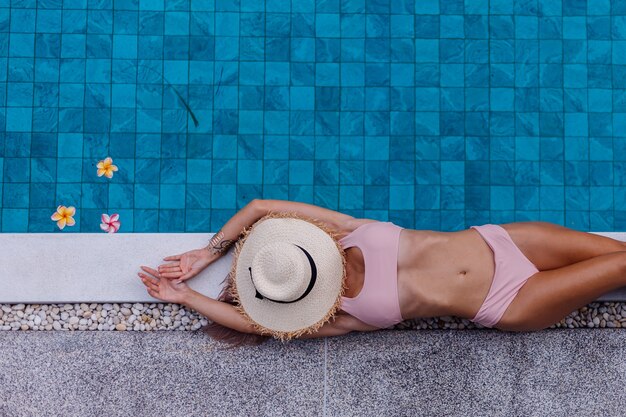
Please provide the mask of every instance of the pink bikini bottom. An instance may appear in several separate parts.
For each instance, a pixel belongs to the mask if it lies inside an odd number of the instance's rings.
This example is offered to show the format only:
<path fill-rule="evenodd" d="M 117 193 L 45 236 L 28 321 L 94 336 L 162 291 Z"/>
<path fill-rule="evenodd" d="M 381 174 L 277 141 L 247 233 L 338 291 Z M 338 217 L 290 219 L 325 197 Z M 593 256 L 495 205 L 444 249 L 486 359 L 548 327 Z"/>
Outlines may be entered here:
<path fill-rule="evenodd" d="M 500 226 L 493 224 L 487 224 L 480 226 L 472 226 L 482 237 L 493 251 L 494 255 L 495 270 L 493 280 L 487 296 L 475 317 L 469 321 L 478 323 L 486 327 L 493 327 L 500 319 L 521 288 L 530 277 L 539 271 L 536 267 L 520 250 L 515 244 L 506 230 Z"/>

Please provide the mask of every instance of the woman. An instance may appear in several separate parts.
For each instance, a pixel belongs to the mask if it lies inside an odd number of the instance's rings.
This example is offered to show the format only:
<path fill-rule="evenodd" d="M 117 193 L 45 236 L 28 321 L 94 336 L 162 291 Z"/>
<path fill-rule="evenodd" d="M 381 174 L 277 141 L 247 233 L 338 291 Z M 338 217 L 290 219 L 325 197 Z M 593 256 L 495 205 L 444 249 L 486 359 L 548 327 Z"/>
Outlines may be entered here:
<path fill-rule="evenodd" d="M 404 229 L 391 223 L 358 218 L 312 205 L 288 201 L 255 199 L 233 216 L 213 238 L 207 247 L 164 258 L 170 262 L 155 269 L 141 266 L 147 274 L 139 273 L 150 295 L 163 301 L 184 304 L 212 320 L 206 331 L 216 338 L 230 342 L 252 343 L 263 341 L 270 335 L 281 339 L 321 337 L 385 328 L 405 319 L 445 316 L 463 317 L 487 327 L 508 331 L 531 331 L 546 328 L 607 292 L 626 285 L 626 243 L 606 237 L 573 230 L 546 222 L 529 222 L 476 226 L 458 232 L 444 232 Z M 287 330 L 260 323 L 304 292 L 316 271 L 330 283 L 322 306 L 308 318 L 308 322 Z M 235 243 L 242 232 L 227 285 L 217 301 L 191 290 L 185 282 L 212 263 Z M 256 243 L 245 244 L 256 226 L 281 217 L 301 220 L 304 230 L 271 239 L 259 231 Z M 283 301 L 263 299 L 259 285 L 270 291 L 273 279 L 289 269 L 289 277 L 280 285 L 293 287 Z M 303 307 L 285 311 L 292 321 L 304 320 Z M 290 237 L 301 236 L 300 243 L 263 249 L 269 244 L 289 243 Z M 277 220 L 272 227 L 265 227 L 265 233 L 282 228 Z M 331 259 L 331 264 L 316 269 L 318 261 Z M 338 258 L 334 257 L 332 242 L 336 243 Z M 241 295 L 243 290 L 251 296 L 244 300 Z M 245 263 L 236 258 L 245 253 Z M 313 258 L 302 246 L 315 253 Z M 273 288 L 276 295 L 283 287 Z"/>

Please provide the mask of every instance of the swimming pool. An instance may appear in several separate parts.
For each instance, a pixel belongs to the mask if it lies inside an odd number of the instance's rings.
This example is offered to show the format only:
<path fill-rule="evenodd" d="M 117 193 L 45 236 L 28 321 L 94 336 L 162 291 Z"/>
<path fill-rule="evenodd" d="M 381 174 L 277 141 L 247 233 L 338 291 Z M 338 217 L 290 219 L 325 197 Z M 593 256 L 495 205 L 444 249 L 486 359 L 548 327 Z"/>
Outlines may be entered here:
<path fill-rule="evenodd" d="M 157 0 L 0 0 L 0 112 L 1 232 L 100 232 L 101 214 L 119 213 L 120 232 L 214 232 L 253 197 L 307 202 L 357 216 L 385 220 L 416 229 L 457 230 L 478 224 L 542 219 L 580 230 L 611 231 L 626 229 L 626 1 L 378 0 L 221 1 Z M 75 225 L 60 230 L 51 217 L 59 205 L 75 207 Z M 108 156 L 119 169 L 109 178 L 97 175 L 97 164 Z"/>

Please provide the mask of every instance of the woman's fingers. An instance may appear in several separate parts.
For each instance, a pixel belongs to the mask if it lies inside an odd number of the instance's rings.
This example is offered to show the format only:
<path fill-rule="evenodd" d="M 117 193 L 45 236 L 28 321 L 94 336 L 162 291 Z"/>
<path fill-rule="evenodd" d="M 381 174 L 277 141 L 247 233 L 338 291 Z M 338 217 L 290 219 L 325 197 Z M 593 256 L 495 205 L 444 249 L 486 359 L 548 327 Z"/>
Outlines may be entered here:
<path fill-rule="evenodd" d="M 158 274 L 156 274 L 150 273 L 147 269 L 146 271 L 146 267 L 142 266 L 141 269 L 147 274 L 138 273 L 138 275 L 143 276 L 152 281 L 153 280 L 157 280 L 158 278 Z"/>
<path fill-rule="evenodd" d="M 159 269 L 164 268 L 176 268 L 180 267 L 180 262 L 178 261 L 174 262 L 168 263 L 167 264 L 163 264 L 159 266 Z"/>
<path fill-rule="evenodd" d="M 150 274 L 151 274 L 156 277 L 159 277 L 160 275 L 158 271 L 146 266 L 141 266 L 141 269 Z"/>
<path fill-rule="evenodd" d="M 170 260 L 172 261 L 176 260 L 180 260 L 180 259 L 182 255 L 183 254 L 180 254 L 178 255 L 169 256 L 164 258 L 162 259 L 168 261 Z"/>
<path fill-rule="evenodd" d="M 190 272 L 183 275 L 178 278 L 178 280 L 179 282 L 184 281 L 195 276 L 195 270 L 194 272 Z"/>
<path fill-rule="evenodd" d="M 164 266 L 162 265 L 158 267 L 158 271 L 161 272 L 174 272 L 179 271 L 182 269 L 178 266 Z"/>
<path fill-rule="evenodd" d="M 170 278 L 177 278 L 182 275 L 182 272 L 180 271 L 176 272 L 164 272 L 160 274 L 161 277 Z"/>
<path fill-rule="evenodd" d="M 183 282 L 195 276 L 196 275 L 196 271 L 190 271 L 189 273 L 183 274 L 177 279 L 173 280 L 172 282 L 176 284 Z"/>
<path fill-rule="evenodd" d="M 145 286 L 154 291 L 158 293 L 158 284 L 153 281 L 146 275 L 141 273 L 137 273 L 141 278 Z"/>

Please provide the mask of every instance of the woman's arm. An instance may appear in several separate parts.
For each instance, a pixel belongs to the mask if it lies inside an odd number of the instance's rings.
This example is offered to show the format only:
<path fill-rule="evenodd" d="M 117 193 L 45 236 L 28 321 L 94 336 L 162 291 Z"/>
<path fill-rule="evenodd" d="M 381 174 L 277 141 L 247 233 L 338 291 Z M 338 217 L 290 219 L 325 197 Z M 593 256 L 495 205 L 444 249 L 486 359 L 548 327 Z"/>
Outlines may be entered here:
<path fill-rule="evenodd" d="M 233 244 L 238 240 L 244 228 L 251 225 L 263 216 L 263 211 L 260 209 L 258 200 L 254 199 L 241 209 L 233 216 L 227 222 L 218 232 L 214 234 L 207 246 L 202 248 L 189 251 L 182 254 L 165 257 L 164 260 L 173 262 L 159 266 L 158 270 L 161 275 L 166 278 L 178 278 L 178 282 L 189 279 L 193 277 L 228 251 Z"/>
<path fill-rule="evenodd" d="M 353 227 L 352 221 L 356 219 L 349 215 L 321 207 L 299 202 L 294 202 L 283 200 L 253 199 L 233 216 L 213 237 L 205 249 L 211 253 L 216 258 L 224 254 L 235 242 L 245 227 L 249 227 L 262 217 L 266 215 L 270 212 L 295 212 L 304 216 L 320 220 L 336 230 L 348 232 L 353 231 Z"/>
<path fill-rule="evenodd" d="M 250 323 L 236 310 L 234 306 L 228 303 L 210 298 L 196 291 L 190 289 L 189 293 L 185 298 L 184 305 L 194 310 L 208 318 L 208 319 L 224 326 L 245 333 L 258 333 Z"/>
<path fill-rule="evenodd" d="M 316 332 L 311 334 L 305 334 L 299 338 L 311 338 L 343 335 L 355 331 L 368 331 L 379 330 L 379 328 L 365 323 L 353 316 L 346 314 L 336 314 L 334 321 L 329 321 Z"/>
<path fill-rule="evenodd" d="M 212 238 L 210 242 L 205 248 L 213 257 L 217 258 L 224 254 L 238 239 L 244 228 L 251 225 L 262 217 L 262 212 L 259 207 L 259 203 L 257 199 L 253 199 L 233 216 L 226 223 Z"/>
<path fill-rule="evenodd" d="M 349 215 L 314 205 L 298 202 L 294 202 L 283 200 L 277 200 L 265 199 L 258 200 L 258 204 L 265 215 L 271 211 L 276 212 L 296 212 L 302 215 L 319 220 L 336 230 L 351 232 L 352 222 L 355 218 Z"/>
<path fill-rule="evenodd" d="M 244 317 L 236 310 L 234 306 L 228 303 L 210 298 L 200 293 L 190 289 L 183 303 L 187 307 L 196 311 L 214 322 L 243 333 L 268 335 L 270 334 L 261 333 Z M 348 333 L 350 330 L 331 322 L 328 322 L 315 333 L 301 336 L 300 338 L 309 338 L 339 335 Z"/>

